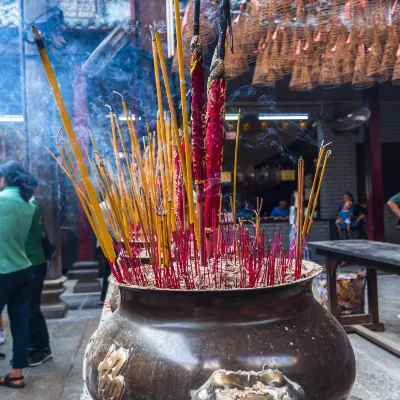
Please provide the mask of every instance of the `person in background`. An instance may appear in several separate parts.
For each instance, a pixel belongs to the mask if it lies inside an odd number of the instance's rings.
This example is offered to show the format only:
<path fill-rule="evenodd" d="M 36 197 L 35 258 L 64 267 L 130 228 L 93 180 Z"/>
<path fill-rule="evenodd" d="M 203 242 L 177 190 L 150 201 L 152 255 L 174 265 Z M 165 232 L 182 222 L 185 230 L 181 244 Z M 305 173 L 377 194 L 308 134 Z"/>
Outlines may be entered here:
<path fill-rule="evenodd" d="M 29 343 L 28 320 L 28 312 L 33 280 L 33 274 L 31 264 L 25 252 L 25 247 L 34 214 L 34 206 L 29 202 L 35 189 L 31 187 L 32 177 L 18 162 L 10 161 L 0 165 L 0 293 L 0 314 L 7 305 L 11 331 L 13 339 L 13 355 L 12 368 L 9 374 L 0 378 L 0 385 L 17 389 L 25 387 L 22 369 L 28 367 L 28 347 Z"/>
<path fill-rule="evenodd" d="M 387 204 L 389 207 L 397 217 L 397 228 L 400 229 L 400 193 L 398 193 L 390 198 L 387 203 Z"/>
<path fill-rule="evenodd" d="M 363 224 L 365 219 L 366 213 L 364 209 L 358 205 L 354 203 L 353 195 L 349 192 L 345 192 L 343 196 L 343 205 L 340 207 L 338 216 L 337 221 L 340 227 L 339 232 L 340 240 L 349 240 L 360 239 L 363 229 Z M 349 230 L 347 223 L 346 225 L 345 220 L 343 217 L 348 214 L 349 220 Z M 350 208 L 347 210 L 348 206 Z"/>
<path fill-rule="evenodd" d="M 42 212 L 36 200 L 33 196 L 30 201 L 34 208 L 34 213 L 26 244 L 26 254 L 32 265 L 32 269 L 34 277 L 33 283 L 31 300 L 29 304 L 29 311 L 28 315 L 29 327 L 29 352 L 28 356 L 29 366 L 32 367 L 40 365 L 52 357 L 49 341 L 49 336 L 46 322 L 40 307 L 43 287 L 47 272 L 47 262 L 42 243 L 42 239 L 44 232 L 44 228 Z M 31 185 L 36 189 L 38 183 L 35 178 Z"/>
<path fill-rule="evenodd" d="M 287 206 L 287 201 L 285 200 L 280 200 L 279 203 L 279 205 L 275 207 L 274 208 L 269 216 L 277 220 L 289 220 L 289 214 L 290 212 L 288 207 Z"/>
<path fill-rule="evenodd" d="M 351 223 L 352 223 L 351 219 L 350 219 L 352 215 L 351 212 L 353 205 L 351 201 L 347 201 L 344 205 L 340 211 L 336 221 L 336 225 L 340 234 L 341 229 L 349 231 L 350 233 Z"/>

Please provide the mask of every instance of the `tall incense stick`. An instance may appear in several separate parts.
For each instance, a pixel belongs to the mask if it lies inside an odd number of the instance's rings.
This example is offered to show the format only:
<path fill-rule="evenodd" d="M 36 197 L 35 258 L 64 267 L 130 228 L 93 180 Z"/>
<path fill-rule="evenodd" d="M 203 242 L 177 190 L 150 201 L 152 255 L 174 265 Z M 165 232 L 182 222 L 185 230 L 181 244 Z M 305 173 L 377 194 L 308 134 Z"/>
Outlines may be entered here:
<path fill-rule="evenodd" d="M 190 223 L 194 224 L 197 243 L 200 243 L 197 218 L 195 216 L 193 193 L 192 162 L 192 157 L 190 149 L 189 128 L 189 124 L 187 111 L 186 96 L 184 61 L 182 41 L 182 36 L 180 16 L 179 5 L 179 0 L 174 0 L 177 45 L 180 89 L 182 108 L 183 127 L 185 148 L 186 150 L 186 159 L 187 189 L 189 208 L 189 213 Z"/>
<path fill-rule="evenodd" d="M 52 67 L 42 38 L 37 28 L 33 25 L 32 30 L 42 63 L 54 97 L 62 121 L 72 149 L 73 154 L 77 162 L 78 167 L 83 179 L 82 179 L 93 209 L 94 214 L 100 230 L 105 247 L 107 257 L 112 263 L 115 259 L 115 252 L 111 236 L 108 231 L 104 217 L 97 199 L 95 190 L 93 185 L 83 156 L 75 133 L 64 102 Z"/>

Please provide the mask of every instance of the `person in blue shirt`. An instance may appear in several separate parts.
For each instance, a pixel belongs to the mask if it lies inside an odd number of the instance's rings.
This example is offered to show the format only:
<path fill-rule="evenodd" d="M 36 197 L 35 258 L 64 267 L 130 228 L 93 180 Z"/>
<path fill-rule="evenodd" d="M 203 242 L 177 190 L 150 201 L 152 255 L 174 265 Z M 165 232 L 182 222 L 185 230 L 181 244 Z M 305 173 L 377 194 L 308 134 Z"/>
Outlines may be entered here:
<path fill-rule="evenodd" d="M 289 220 L 289 209 L 287 205 L 288 205 L 286 200 L 280 200 L 279 202 L 279 206 L 276 206 L 272 211 L 270 215 L 270 217 L 278 220 Z"/>

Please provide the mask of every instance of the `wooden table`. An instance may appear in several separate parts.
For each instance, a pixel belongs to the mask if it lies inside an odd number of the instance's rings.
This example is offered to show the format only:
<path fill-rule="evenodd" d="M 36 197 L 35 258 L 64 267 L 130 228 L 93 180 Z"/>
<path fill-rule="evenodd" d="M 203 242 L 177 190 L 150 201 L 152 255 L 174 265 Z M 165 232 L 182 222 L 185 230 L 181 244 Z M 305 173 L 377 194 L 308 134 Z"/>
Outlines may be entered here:
<path fill-rule="evenodd" d="M 379 320 L 378 294 L 377 277 L 377 270 L 400 275 L 400 245 L 364 240 L 349 240 L 345 241 L 333 241 L 311 242 L 307 244 L 316 249 L 316 254 L 326 257 L 326 271 L 327 281 L 328 303 L 329 310 L 339 321 L 343 326 L 347 332 L 355 332 L 400 357 L 400 345 L 376 333 L 384 330 L 384 326 Z M 340 315 L 338 308 L 337 300 L 336 272 L 339 261 L 344 261 L 365 267 L 367 272 L 366 273 L 368 298 L 368 313 L 352 315 Z"/>

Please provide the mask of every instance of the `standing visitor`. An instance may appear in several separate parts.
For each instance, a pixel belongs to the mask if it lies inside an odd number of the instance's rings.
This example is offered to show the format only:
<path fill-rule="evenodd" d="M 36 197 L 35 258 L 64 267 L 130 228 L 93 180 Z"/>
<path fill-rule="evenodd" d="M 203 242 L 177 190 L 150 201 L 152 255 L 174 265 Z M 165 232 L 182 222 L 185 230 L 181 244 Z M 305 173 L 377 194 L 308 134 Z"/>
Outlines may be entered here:
<path fill-rule="evenodd" d="M 390 198 L 387 204 L 393 212 L 398 218 L 397 222 L 397 226 L 400 230 L 400 193 L 398 193 Z"/>
<path fill-rule="evenodd" d="M 0 291 L 0 314 L 7 305 L 13 342 L 13 359 L 11 372 L 5 376 L 0 378 L 0 385 L 18 389 L 25 386 L 22 369 L 28 367 L 28 345 L 29 341 L 28 324 L 28 309 L 32 289 L 33 275 L 31 264 L 25 252 L 25 245 L 32 222 L 34 211 L 34 207 L 29 201 L 33 194 L 33 188 L 31 187 L 32 177 L 19 163 L 12 161 L 0 165 Z"/>
<path fill-rule="evenodd" d="M 33 196 L 30 202 L 34 208 L 34 213 L 26 245 L 26 253 L 32 265 L 33 277 L 32 297 L 29 306 L 29 312 L 28 316 L 29 326 L 29 366 L 32 367 L 40 365 L 47 360 L 51 358 L 52 354 L 49 343 L 49 336 L 46 322 L 40 307 L 43 287 L 47 272 L 47 262 L 42 242 L 42 239 L 45 233 L 43 221 L 42 212 L 36 200 Z M 37 184 L 36 178 L 32 184 L 36 190 Z"/>

